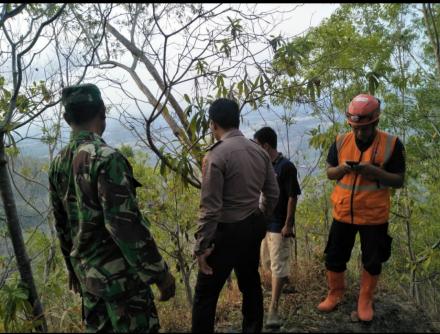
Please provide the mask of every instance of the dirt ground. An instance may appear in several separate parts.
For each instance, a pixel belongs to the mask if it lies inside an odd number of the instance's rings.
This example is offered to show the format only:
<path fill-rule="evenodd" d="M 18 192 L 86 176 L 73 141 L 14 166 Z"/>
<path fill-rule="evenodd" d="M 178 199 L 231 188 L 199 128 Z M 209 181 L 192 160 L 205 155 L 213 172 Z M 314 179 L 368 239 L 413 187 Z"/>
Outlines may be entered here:
<path fill-rule="evenodd" d="M 335 311 L 325 314 L 316 310 L 316 306 L 320 300 L 305 291 L 298 291 L 288 294 L 283 294 L 280 307 L 284 323 L 280 328 L 274 329 L 263 328 L 263 332 L 269 333 L 274 332 L 311 333 L 432 333 L 440 332 L 440 323 L 434 323 L 422 310 L 409 300 L 403 300 L 398 296 L 385 291 L 377 291 L 374 305 L 375 313 L 373 321 L 367 324 L 351 318 L 352 311 L 356 310 L 357 300 L 357 291 L 353 289 L 346 293 L 344 300 Z M 241 301 L 235 290 L 233 298 L 228 299 L 235 302 L 228 304 L 228 317 L 218 319 L 216 326 L 216 332 L 227 332 L 236 333 L 241 332 Z M 268 288 L 264 291 L 265 305 L 266 311 L 270 301 L 270 292 Z"/>
<path fill-rule="evenodd" d="M 293 312 L 286 315 L 284 325 L 277 331 L 282 332 L 332 332 L 345 333 L 349 332 L 358 333 L 431 333 L 440 331 L 424 312 L 411 302 L 399 300 L 395 295 L 379 294 L 376 299 L 374 305 L 375 313 L 373 321 L 368 324 L 351 319 L 351 315 L 352 311 L 356 310 L 357 300 L 357 295 L 348 294 L 342 304 L 340 304 L 336 310 L 327 314 L 322 314 L 314 309 L 312 305 L 300 306 Z"/>

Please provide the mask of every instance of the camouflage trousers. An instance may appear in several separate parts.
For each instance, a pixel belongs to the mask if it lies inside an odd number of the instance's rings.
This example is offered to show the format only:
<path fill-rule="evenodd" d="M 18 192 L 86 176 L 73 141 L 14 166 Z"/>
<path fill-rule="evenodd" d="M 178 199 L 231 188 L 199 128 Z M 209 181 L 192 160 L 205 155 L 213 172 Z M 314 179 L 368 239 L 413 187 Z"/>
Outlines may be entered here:
<path fill-rule="evenodd" d="M 121 333 L 134 332 L 157 333 L 160 328 L 157 312 L 153 299 L 152 291 L 148 288 L 140 291 L 133 296 L 127 296 L 127 298 L 120 298 L 116 300 L 107 301 L 101 298 L 86 292 L 83 295 L 83 315 L 87 333 L 98 332 Z"/>

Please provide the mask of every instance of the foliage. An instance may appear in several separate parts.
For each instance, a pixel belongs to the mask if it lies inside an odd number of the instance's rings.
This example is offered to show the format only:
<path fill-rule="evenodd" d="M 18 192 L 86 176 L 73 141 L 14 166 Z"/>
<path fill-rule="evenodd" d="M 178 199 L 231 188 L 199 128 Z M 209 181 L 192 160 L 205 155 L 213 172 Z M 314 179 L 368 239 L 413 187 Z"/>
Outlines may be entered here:
<path fill-rule="evenodd" d="M 181 283 L 186 287 L 188 304 L 192 304 L 191 280 L 194 261 L 192 257 L 193 239 L 197 217 L 197 212 L 199 198 L 197 192 L 193 187 L 189 187 L 183 183 L 180 178 L 174 175 L 161 176 L 157 170 L 148 165 L 148 158 L 146 154 L 141 152 L 137 152 L 129 159 L 132 164 L 135 178 L 143 185 L 137 192 L 139 206 L 142 212 L 152 224 L 150 226 L 156 241 L 161 251 L 179 274 Z"/>
<path fill-rule="evenodd" d="M 24 332 L 32 330 L 35 325 L 28 319 L 31 314 L 32 307 L 28 301 L 28 291 L 26 287 L 23 287 L 22 283 L 15 279 L 10 284 L 6 285 L 0 290 L 0 294 L 2 302 L 0 306 L 0 314 L 3 315 L 2 323 L 3 331 L 8 332 Z M 25 314 L 27 317 L 21 317 L 21 314 Z"/>
<path fill-rule="evenodd" d="M 29 229 L 26 234 L 29 256 L 32 260 L 32 266 L 37 287 L 40 294 L 41 301 L 44 305 L 46 314 L 46 318 L 50 331 L 59 332 L 78 332 L 83 331 L 81 323 L 81 302 L 78 295 L 75 294 L 67 289 L 67 273 L 62 255 L 58 244 L 55 258 L 51 259 L 49 255 L 49 251 L 52 242 L 41 230 Z M 10 332 L 30 332 L 38 323 L 30 317 L 32 308 L 27 300 L 27 290 L 20 281 L 18 275 L 14 273 L 7 281 L 5 285 L 0 291 L 2 303 L 0 305 L 0 323 L 3 327 L 3 331 Z M 49 260 L 51 261 L 50 274 L 46 282 L 44 272 Z"/>

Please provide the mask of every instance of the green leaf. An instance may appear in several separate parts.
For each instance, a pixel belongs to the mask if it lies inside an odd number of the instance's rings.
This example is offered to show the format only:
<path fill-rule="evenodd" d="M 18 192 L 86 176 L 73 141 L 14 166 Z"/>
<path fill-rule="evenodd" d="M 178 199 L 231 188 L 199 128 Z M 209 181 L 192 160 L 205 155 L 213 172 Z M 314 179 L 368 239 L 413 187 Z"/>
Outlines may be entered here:
<path fill-rule="evenodd" d="M 265 90 L 264 87 L 264 81 L 263 76 L 261 76 L 259 77 L 260 81 L 260 86 L 261 94 L 263 94 Z"/>
<path fill-rule="evenodd" d="M 160 169 L 160 174 L 164 177 L 166 177 L 167 173 L 167 167 L 165 162 L 163 162 L 165 161 L 161 159 L 160 162 L 161 160 Z"/>
<path fill-rule="evenodd" d="M 432 257 L 432 253 L 431 253 L 422 264 L 423 269 L 426 271 L 429 269 L 431 263 Z"/>
<path fill-rule="evenodd" d="M 195 138 L 197 133 L 197 115 L 195 115 L 191 120 L 189 126 L 189 130 L 191 135 L 191 139 Z"/>
<path fill-rule="evenodd" d="M 244 82 L 242 81 L 240 81 L 240 83 L 239 81 L 237 85 L 238 89 L 238 96 L 240 97 L 242 95 L 243 91 Z"/>
<path fill-rule="evenodd" d="M 246 83 L 245 81 L 243 84 L 243 85 L 245 96 L 245 98 L 248 98 L 249 94 L 249 88 L 247 84 Z"/>

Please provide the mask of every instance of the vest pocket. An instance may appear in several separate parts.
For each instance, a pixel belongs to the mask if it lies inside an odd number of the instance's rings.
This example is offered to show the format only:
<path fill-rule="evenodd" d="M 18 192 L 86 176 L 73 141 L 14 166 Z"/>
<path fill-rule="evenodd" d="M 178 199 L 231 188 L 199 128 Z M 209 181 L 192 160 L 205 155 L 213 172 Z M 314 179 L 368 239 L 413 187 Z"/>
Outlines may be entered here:
<path fill-rule="evenodd" d="M 349 221 L 346 219 L 350 219 L 351 215 L 350 200 L 350 194 L 349 194 L 342 196 L 339 194 L 335 194 L 335 192 L 333 192 L 331 196 L 332 204 L 333 202 L 334 212 L 336 213 L 336 217 L 333 217 L 338 220 L 345 221 Z"/>
<path fill-rule="evenodd" d="M 373 197 L 370 193 L 369 196 L 365 198 L 364 204 L 362 210 L 365 220 L 369 224 L 379 224 L 384 223 L 388 220 L 389 212 L 389 201 L 384 198 L 380 196 Z"/>

